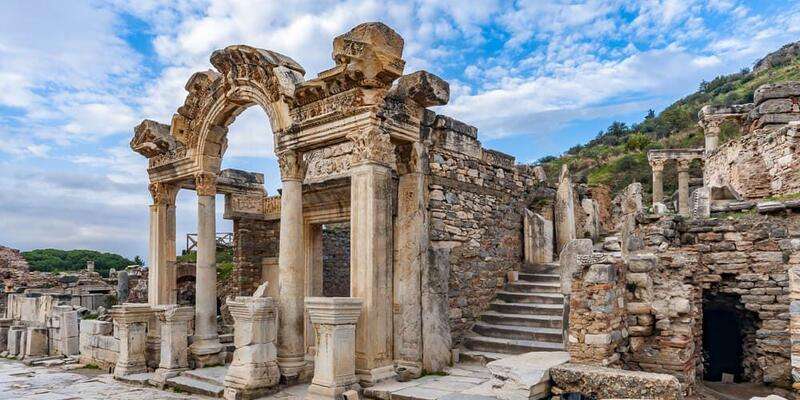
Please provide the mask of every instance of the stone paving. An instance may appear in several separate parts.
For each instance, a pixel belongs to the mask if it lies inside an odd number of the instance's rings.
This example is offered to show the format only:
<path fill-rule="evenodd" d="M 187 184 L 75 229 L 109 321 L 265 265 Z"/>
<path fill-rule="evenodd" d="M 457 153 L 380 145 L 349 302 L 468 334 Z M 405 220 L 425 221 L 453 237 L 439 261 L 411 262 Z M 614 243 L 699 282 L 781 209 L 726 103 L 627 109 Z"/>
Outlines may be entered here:
<path fill-rule="evenodd" d="M 15 400 L 19 399 L 32 400 L 144 400 L 156 400 L 211 399 L 205 396 L 182 394 L 150 387 L 126 384 L 113 379 L 111 375 L 92 369 L 82 369 L 67 371 L 58 368 L 30 367 L 16 361 L 0 359 L 0 400 Z M 263 398 L 263 400 L 302 400 L 305 396 L 307 385 L 300 385 L 287 388 L 276 394 Z"/>
<path fill-rule="evenodd" d="M 364 391 L 365 397 L 387 400 L 493 400 L 497 397 L 484 395 L 481 387 L 493 377 L 486 367 L 472 364 L 460 364 L 446 370 L 448 375 L 430 375 L 414 380 L 406 382 L 399 382 L 392 380 L 381 383 Z"/>

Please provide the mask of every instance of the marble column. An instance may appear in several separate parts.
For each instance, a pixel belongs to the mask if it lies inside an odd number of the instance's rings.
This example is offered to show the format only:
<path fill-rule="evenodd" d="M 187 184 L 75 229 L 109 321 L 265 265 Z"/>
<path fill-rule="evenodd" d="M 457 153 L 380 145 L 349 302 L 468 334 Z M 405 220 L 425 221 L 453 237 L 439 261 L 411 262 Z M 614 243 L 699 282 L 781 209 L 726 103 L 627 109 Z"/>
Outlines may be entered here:
<path fill-rule="evenodd" d="M 304 380 L 303 374 L 306 368 L 304 330 L 304 311 L 303 306 L 305 286 L 305 254 L 303 232 L 303 214 L 302 183 L 305 171 L 302 155 L 292 150 L 287 150 L 278 155 L 282 183 L 280 219 L 278 273 L 279 306 L 277 360 L 282 376 L 289 381 L 300 379 Z"/>
<path fill-rule="evenodd" d="M 197 262 L 196 260 L 195 330 L 194 339 L 190 348 L 196 367 L 200 367 L 222 363 L 223 359 L 220 354 L 222 347 L 219 341 L 217 327 L 216 255 L 216 222 L 215 217 L 216 175 L 208 172 L 201 172 L 196 177 L 196 188 L 198 199 Z"/>
<path fill-rule="evenodd" d="M 316 354 L 314 366 L 314 376 L 305 398 L 307 400 L 333 400 L 342 398 L 344 391 L 360 389 L 355 373 L 355 351 L 356 341 L 355 337 L 356 325 L 362 306 L 362 300 L 357 298 L 343 297 L 310 297 L 305 299 L 305 305 L 316 334 Z"/>
<path fill-rule="evenodd" d="M 160 363 L 154 374 L 152 380 L 155 385 L 161 387 L 165 384 L 167 379 L 177 376 L 181 372 L 188 369 L 188 332 L 189 324 L 194 315 L 194 309 L 191 307 L 182 307 L 172 304 L 157 307 L 156 313 L 160 323 L 161 340 L 160 351 Z"/>
<path fill-rule="evenodd" d="M 663 203 L 663 171 L 666 160 L 659 159 L 655 159 L 650 161 L 650 165 L 652 170 L 652 192 L 653 198 L 652 200 L 653 204 L 659 203 Z"/>
<path fill-rule="evenodd" d="M 266 296 L 267 284 L 263 284 L 251 297 L 240 296 L 235 299 L 228 299 L 227 304 L 234 320 L 234 342 L 236 349 L 224 380 L 224 397 L 228 400 L 253 399 L 269 394 L 278 385 L 280 378 L 279 368 L 276 360 L 276 351 L 275 341 L 277 332 L 276 323 L 276 306 L 273 298 Z"/>
<path fill-rule="evenodd" d="M 175 200 L 179 189 L 176 185 L 161 182 L 151 183 L 149 188 L 154 201 L 150 208 L 150 229 L 148 269 L 148 303 L 151 305 L 172 304 L 176 302 L 176 287 L 175 264 L 176 257 L 175 250 Z"/>
<path fill-rule="evenodd" d="M 350 173 L 351 191 L 351 296 L 363 299 L 364 304 L 356 332 L 356 372 L 361 382 L 368 386 L 394 376 L 393 343 L 392 233 L 391 184 L 391 168 L 394 164 L 395 152 L 389 136 L 375 125 L 347 136 L 354 144 Z"/>
<path fill-rule="evenodd" d="M 701 125 L 703 129 L 705 141 L 705 150 L 706 154 L 710 153 L 716 150 L 718 146 L 719 140 L 719 136 L 721 132 L 721 122 L 715 119 L 709 120 L 711 121 L 706 121 Z"/>
<path fill-rule="evenodd" d="M 112 317 L 116 334 L 119 339 L 119 351 L 116 364 L 113 373 L 114 377 L 122 377 L 128 375 L 147 372 L 146 359 L 146 345 L 147 325 L 153 314 L 153 310 L 148 304 L 129 304 L 113 306 L 110 313 Z"/>
<path fill-rule="evenodd" d="M 689 216 L 690 212 L 689 205 L 689 171 L 691 160 L 687 159 L 682 159 L 677 161 L 678 181 L 678 214 L 685 216 Z"/>

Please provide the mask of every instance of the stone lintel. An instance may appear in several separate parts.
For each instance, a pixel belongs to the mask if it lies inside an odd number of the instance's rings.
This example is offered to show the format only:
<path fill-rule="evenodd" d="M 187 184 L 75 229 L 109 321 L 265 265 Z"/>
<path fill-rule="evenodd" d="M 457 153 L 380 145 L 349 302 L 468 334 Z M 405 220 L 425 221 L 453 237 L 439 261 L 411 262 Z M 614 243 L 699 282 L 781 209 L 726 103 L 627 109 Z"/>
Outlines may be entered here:
<path fill-rule="evenodd" d="M 704 149 L 661 149 L 657 150 L 648 150 L 648 161 L 652 162 L 659 160 L 687 160 L 702 159 L 704 156 Z"/>
<path fill-rule="evenodd" d="M 126 323 L 149 322 L 155 310 L 149 304 L 125 303 L 126 304 L 112 306 L 110 313 L 113 320 L 122 323 Z"/>

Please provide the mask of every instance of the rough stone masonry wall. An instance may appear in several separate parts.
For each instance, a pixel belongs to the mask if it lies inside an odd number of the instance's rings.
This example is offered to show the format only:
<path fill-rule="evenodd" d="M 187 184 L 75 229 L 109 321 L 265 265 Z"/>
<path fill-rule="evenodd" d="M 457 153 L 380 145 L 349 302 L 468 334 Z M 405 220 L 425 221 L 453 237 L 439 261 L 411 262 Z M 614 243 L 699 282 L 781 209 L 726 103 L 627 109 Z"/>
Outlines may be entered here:
<path fill-rule="evenodd" d="M 266 221 L 257 219 L 237 218 L 234 222 L 234 259 L 235 267 L 232 281 L 236 287 L 229 289 L 238 293 L 229 292 L 224 294 L 239 296 L 250 296 L 261 283 L 262 275 L 262 265 L 264 257 L 278 257 L 279 231 L 279 221 Z"/>
<path fill-rule="evenodd" d="M 349 223 L 341 223 L 339 224 L 331 224 L 325 225 L 322 232 L 323 252 L 323 295 L 327 297 L 350 297 L 350 230 Z"/>
<path fill-rule="evenodd" d="M 728 185 L 745 199 L 759 199 L 767 197 L 785 195 L 800 192 L 800 176 L 797 172 L 800 167 L 800 125 L 793 124 L 779 129 L 766 128 L 757 130 L 749 134 L 723 144 L 705 160 L 704 174 L 706 183 L 712 186 Z"/>
<path fill-rule="evenodd" d="M 720 293 L 735 296 L 754 317 L 755 331 L 745 329 L 743 356 L 744 378 L 750 381 L 770 383 L 786 387 L 791 385 L 789 322 L 790 292 L 788 270 L 800 264 L 800 215 L 787 210 L 777 215 L 743 215 L 735 218 L 683 220 L 679 217 L 667 217 L 646 221 L 640 227 L 639 236 L 643 238 L 648 250 L 657 256 L 657 265 L 650 273 L 653 284 L 653 300 L 649 304 L 654 321 L 653 333 L 635 336 L 631 333 L 630 351 L 625 358 L 627 368 L 670 373 L 677 376 L 686 386 L 693 386 L 695 375 L 702 376 L 703 297 L 712 298 Z"/>
<path fill-rule="evenodd" d="M 429 189 L 430 232 L 431 246 L 437 257 L 446 257 L 449 265 L 449 292 L 450 322 L 454 345 L 491 301 L 498 288 L 502 287 L 507 272 L 520 269 L 523 258 L 522 231 L 524 209 L 529 205 L 529 200 L 536 181 L 528 171 L 516 165 L 513 158 L 504 154 L 482 149 L 477 138 L 477 129 L 445 116 L 438 115 L 432 120 L 430 137 L 432 144 L 428 152 L 430 172 Z M 431 265 L 441 265 L 434 259 Z"/>

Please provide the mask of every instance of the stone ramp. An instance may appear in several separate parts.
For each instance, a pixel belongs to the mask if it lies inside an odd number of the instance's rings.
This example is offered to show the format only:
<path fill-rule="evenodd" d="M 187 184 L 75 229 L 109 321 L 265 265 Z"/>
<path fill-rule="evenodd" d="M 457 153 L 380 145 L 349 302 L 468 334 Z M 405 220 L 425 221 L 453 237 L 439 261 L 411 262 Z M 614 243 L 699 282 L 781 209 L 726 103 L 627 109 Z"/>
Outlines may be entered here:
<path fill-rule="evenodd" d="M 466 360 L 489 362 L 506 356 L 538 351 L 560 351 L 564 349 L 563 328 L 564 297 L 560 291 L 560 267 L 556 262 L 546 264 L 526 264 L 519 274 L 519 280 L 507 283 L 504 288 L 496 293 L 496 298 L 489 304 L 489 309 L 481 315 L 464 341 L 465 349 L 461 354 Z"/>
<path fill-rule="evenodd" d="M 224 390 L 224 378 L 228 368 L 227 366 L 217 366 L 213 367 L 185 371 L 178 376 L 167 380 L 167 386 L 175 388 L 185 392 L 212 397 L 222 397 Z"/>

